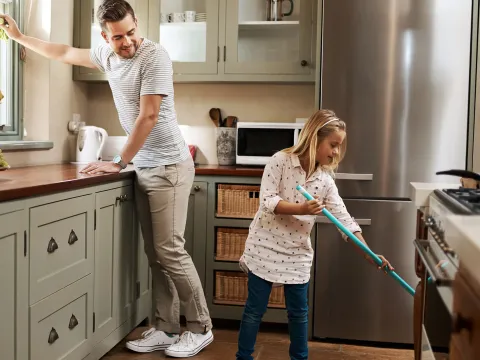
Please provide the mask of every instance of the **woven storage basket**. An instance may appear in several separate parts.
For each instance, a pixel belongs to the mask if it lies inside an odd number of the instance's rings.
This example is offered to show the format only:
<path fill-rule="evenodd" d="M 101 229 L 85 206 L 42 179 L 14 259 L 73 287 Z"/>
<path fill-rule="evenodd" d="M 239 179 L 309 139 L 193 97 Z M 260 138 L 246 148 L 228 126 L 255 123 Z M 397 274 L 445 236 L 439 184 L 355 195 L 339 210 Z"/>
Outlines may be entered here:
<path fill-rule="evenodd" d="M 219 304 L 234 305 L 244 305 L 248 296 L 248 279 L 247 275 L 241 272 L 227 272 L 217 271 L 215 274 L 215 303 Z M 284 288 L 283 286 L 272 288 L 268 306 L 278 308 L 285 308 Z"/>
<path fill-rule="evenodd" d="M 216 237 L 217 241 L 216 246 L 216 260 L 223 261 L 238 261 L 243 253 L 245 247 L 245 243 L 248 236 L 248 229 L 238 228 L 218 228 L 217 230 Z"/>
<path fill-rule="evenodd" d="M 256 185 L 243 185 L 223 184 L 219 184 L 217 188 L 217 216 L 244 218 L 253 218 L 258 210 L 259 204 L 259 200 L 260 186 Z"/>

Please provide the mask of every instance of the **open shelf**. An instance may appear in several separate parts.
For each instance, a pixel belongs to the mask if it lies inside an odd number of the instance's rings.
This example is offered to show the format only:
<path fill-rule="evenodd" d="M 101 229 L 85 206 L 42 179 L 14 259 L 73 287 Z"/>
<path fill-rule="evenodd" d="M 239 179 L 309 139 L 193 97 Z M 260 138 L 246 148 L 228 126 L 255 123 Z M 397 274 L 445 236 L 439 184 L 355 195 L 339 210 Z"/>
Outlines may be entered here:
<path fill-rule="evenodd" d="M 187 28 L 196 29 L 201 27 L 205 27 L 207 23 L 205 22 L 172 22 L 168 23 L 162 23 L 160 24 L 160 28 L 180 28 L 184 29 Z"/>
<path fill-rule="evenodd" d="M 259 29 L 263 28 L 282 27 L 286 27 L 297 26 L 299 25 L 299 21 L 245 21 L 239 23 L 239 28 L 242 29 Z"/>

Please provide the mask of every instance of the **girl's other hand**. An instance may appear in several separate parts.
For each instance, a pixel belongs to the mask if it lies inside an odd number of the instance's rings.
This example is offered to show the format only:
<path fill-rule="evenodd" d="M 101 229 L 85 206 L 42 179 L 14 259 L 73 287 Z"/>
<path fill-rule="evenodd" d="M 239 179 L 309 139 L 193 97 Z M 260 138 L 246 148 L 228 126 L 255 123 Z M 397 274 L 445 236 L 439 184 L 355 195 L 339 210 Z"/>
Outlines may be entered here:
<path fill-rule="evenodd" d="M 391 271 L 395 269 L 394 268 L 384 256 L 377 254 L 377 255 L 382 261 L 382 265 L 380 266 L 378 266 L 370 256 L 366 255 L 365 254 L 365 258 L 373 265 L 376 266 L 379 270 L 382 269 L 383 269 L 384 272 L 387 273 L 387 269 Z"/>
<path fill-rule="evenodd" d="M 314 200 L 307 201 L 301 204 L 301 214 L 304 215 L 319 215 L 325 207 L 318 199 L 318 195 L 317 197 L 316 195 Z"/>

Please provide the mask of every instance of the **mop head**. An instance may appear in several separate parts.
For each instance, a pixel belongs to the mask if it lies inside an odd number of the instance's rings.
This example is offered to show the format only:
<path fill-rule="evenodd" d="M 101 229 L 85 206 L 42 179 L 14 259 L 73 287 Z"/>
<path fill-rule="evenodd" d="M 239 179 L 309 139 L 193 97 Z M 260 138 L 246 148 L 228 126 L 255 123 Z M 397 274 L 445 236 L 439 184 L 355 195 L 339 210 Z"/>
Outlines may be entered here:
<path fill-rule="evenodd" d="M 6 41 L 8 40 L 8 36 L 4 30 L 2 29 L 0 29 L 0 40 Z M 0 18 L 0 25 L 1 25 L 5 24 L 5 20 L 2 18 Z"/>

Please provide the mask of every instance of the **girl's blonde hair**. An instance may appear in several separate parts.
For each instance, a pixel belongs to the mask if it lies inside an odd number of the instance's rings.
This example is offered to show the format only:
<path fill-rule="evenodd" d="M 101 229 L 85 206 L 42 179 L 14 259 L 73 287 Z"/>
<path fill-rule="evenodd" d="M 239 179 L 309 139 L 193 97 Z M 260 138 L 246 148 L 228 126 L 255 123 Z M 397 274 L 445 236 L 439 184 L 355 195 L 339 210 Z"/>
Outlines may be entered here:
<path fill-rule="evenodd" d="M 301 158 L 309 158 L 309 165 L 307 173 L 307 178 L 317 169 L 316 158 L 317 146 L 331 134 L 341 130 L 346 132 L 346 126 L 345 122 L 338 118 L 332 110 L 322 109 L 316 112 L 309 118 L 299 136 L 297 144 L 292 147 L 283 150 L 285 153 L 294 154 Z M 347 145 L 346 136 L 340 147 L 338 154 L 330 165 L 323 166 L 323 168 L 332 174 L 344 157 L 346 152 Z"/>

